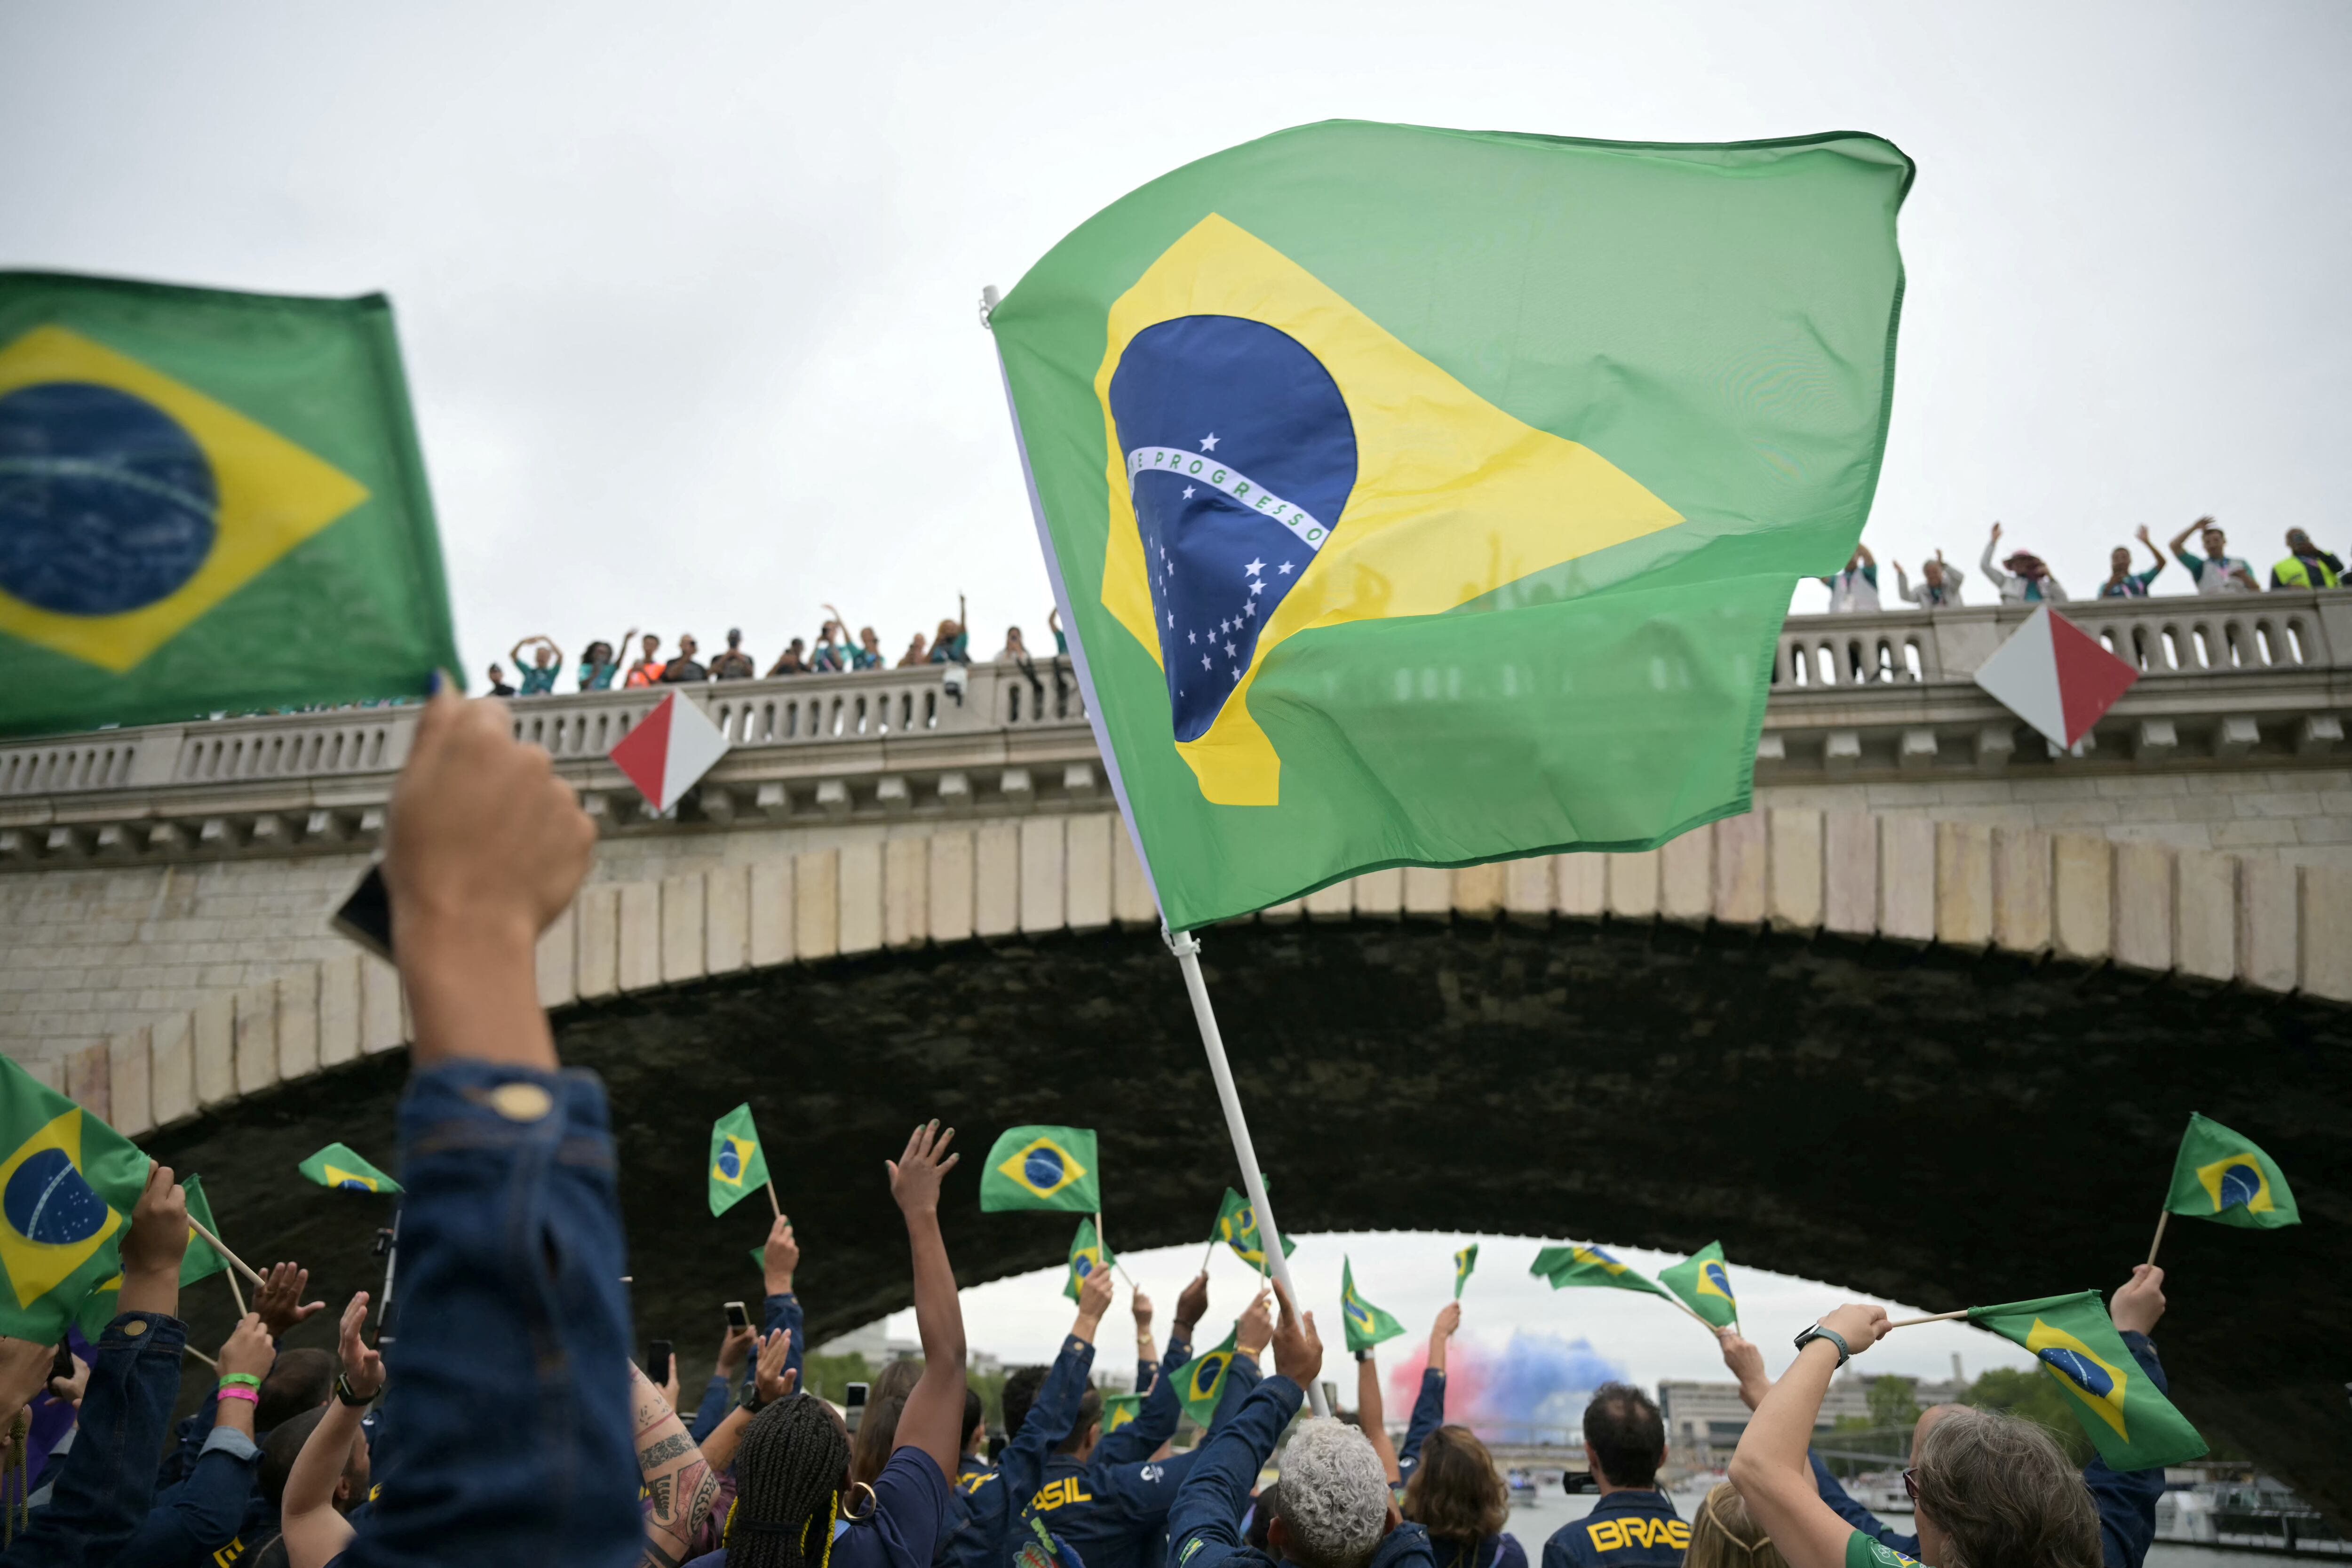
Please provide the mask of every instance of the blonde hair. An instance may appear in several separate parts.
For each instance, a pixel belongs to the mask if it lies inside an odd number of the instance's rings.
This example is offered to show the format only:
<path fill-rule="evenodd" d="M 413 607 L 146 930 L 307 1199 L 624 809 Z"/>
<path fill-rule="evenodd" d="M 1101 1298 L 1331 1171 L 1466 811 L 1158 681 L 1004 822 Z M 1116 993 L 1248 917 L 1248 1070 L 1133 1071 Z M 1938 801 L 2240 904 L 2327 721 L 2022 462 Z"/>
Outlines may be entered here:
<path fill-rule="evenodd" d="M 2097 1510 L 2079 1472 L 2048 1432 L 2036 1424 L 1989 1411 L 1960 1408 L 1931 1426 L 1915 1454 L 1918 1517 L 1937 1527 L 1951 1544 L 1937 1568 L 2100 1568 L 2103 1560 Z"/>
<path fill-rule="evenodd" d="M 1739 1492 L 1727 1482 L 1711 1489 L 1694 1516 L 1683 1568 L 1788 1568 L 1785 1559 L 1768 1535 L 1753 1521 Z"/>

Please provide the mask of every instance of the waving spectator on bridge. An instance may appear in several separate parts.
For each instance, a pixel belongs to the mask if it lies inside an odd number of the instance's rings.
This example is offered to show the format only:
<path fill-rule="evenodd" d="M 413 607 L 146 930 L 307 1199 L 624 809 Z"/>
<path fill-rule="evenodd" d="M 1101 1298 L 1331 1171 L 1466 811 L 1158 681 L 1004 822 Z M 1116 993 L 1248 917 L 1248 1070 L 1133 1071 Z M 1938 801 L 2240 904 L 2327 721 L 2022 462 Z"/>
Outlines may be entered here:
<path fill-rule="evenodd" d="M 2002 525 L 1997 521 L 1992 526 L 1979 563 L 1988 581 L 1998 589 L 2002 599 L 2009 602 L 2065 602 L 2068 595 L 2039 557 L 2028 552 L 2014 552 L 1997 568 L 1993 559 L 1993 552 L 2002 534 Z"/>
<path fill-rule="evenodd" d="M 2245 559 L 2228 555 L 2226 535 L 2210 514 L 2184 527 L 2170 542 L 2171 551 L 2191 575 L 2196 593 L 2202 595 L 2259 592 L 2260 586 Z M 2205 555 L 2200 557 L 2184 548 L 2190 532 L 2197 532 Z"/>
<path fill-rule="evenodd" d="M 1965 575 L 1963 570 L 1946 563 L 1940 550 L 1932 557 L 1922 562 L 1920 584 L 1916 588 L 1912 585 L 1900 562 L 1893 563 L 1897 578 L 1898 595 L 1905 600 L 1928 609 L 1956 606 L 1961 603 L 1960 586 Z"/>
<path fill-rule="evenodd" d="M 2143 523 L 2136 531 L 2136 536 L 2149 552 L 2154 563 L 2144 572 L 2135 573 L 2131 570 L 2132 555 L 2127 546 L 2117 546 L 2111 552 L 2109 577 L 2098 588 L 2098 597 L 2137 597 L 2148 595 L 2153 582 L 2167 565 L 2167 558 L 2154 544 L 2147 527 Z"/>
<path fill-rule="evenodd" d="M 757 674 L 756 665 L 751 657 L 740 650 L 742 633 L 740 628 L 730 628 L 727 634 L 727 648 L 710 660 L 709 672 L 712 679 L 721 680 L 750 679 Z"/>
<path fill-rule="evenodd" d="M 1846 566 L 1841 573 L 1820 579 L 1831 593 L 1830 613 L 1876 613 L 1882 608 L 1877 581 L 1877 571 L 1874 559 L 1867 547 L 1857 543 Z"/>
<path fill-rule="evenodd" d="M 2338 557 L 2317 548 L 2304 529 L 2288 529 L 2284 539 L 2290 554 L 2273 567 L 2269 584 L 2273 588 L 2333 588 L 2340 585 L 2345 566 Z"/>
<path fill-rule="evenodd" d="M 510 651 L 509 658 L 517 667 L 520 695 L 545 695 L 552 693 L 563 656 L 560 647 L 550 637 L 541 634 L 520 639 Z M 525 662 L 523 649 L 532 647 L 532 658 Z"/>
<path fill-rule="evenodd" d="M 661 680 L 664 666 L 655 658 L 660 645 L 657 635 L 647 633 L 642 640 L 642 656 L 631 665 L 625 679 L 625 686 L 631 688 L 647 687 Z"/>

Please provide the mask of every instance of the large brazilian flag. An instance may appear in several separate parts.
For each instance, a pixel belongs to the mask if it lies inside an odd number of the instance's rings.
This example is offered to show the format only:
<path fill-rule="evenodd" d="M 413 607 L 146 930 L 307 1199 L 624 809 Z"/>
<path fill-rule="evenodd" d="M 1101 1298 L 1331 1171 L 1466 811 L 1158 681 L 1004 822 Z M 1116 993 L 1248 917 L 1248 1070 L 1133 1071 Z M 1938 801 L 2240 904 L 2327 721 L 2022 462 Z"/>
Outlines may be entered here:
<path fill-rule="evenodd" d="M 1842 567 L 1867 515 L 1883 451 L 1903 277 L 1895 222 L 1914 167 L 1892 144 L 1855 132 L 1728 145 L 1633 144 L 1340 121 L 1294 129 L 1201 160 L 1119 199 L 1057 244 L 992 311 L 1040 527 L 1090 710 L 1164 915 L 1189 929 L 1391 864 L 1459 865 L 1559 849 L 1637 849 L 1747 806 L 1776 635 L 1798 578 Z"/>
<path fill-rule="evenodd" d="M 423 692 L 435 666 L 457 668 L 442 563 L 387 300 L 284 298 L 40 273 L 0 273 L 0 734 L 184 719 L 213 711 L 352 701 Z"/>

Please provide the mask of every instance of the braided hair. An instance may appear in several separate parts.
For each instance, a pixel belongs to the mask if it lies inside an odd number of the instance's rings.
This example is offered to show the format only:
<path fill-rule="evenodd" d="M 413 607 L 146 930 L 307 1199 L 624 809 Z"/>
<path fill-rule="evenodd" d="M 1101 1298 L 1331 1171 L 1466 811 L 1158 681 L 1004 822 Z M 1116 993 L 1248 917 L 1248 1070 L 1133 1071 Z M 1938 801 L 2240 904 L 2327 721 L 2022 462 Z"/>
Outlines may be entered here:
<path fill-rule="evenodd" d="M 849 1439 L 831 1410 L 815 1396 L 802 1392 L 771 1405 L 750 1422 L 734 1463 L 739 1497 L 728 1518 L 725 1568 L 828 1568 L 844 1478 L 850 1458 Z"/>

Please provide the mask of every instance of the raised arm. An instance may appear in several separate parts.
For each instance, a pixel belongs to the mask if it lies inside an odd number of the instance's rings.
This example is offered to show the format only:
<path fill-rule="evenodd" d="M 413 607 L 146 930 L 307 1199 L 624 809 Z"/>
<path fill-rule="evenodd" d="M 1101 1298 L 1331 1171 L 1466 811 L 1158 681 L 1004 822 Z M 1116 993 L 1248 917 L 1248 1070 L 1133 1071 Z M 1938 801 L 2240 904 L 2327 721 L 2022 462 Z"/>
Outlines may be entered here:
<path fill-rule="evenodd" d="M 2198 569 L 2195 560 L 2184 549 L 2186 541 L 2191 533 L 2195 532 L 2210 522 L 2211 519 L 2200 517 L 2185 526 L 2168 542 L 2170 552 L 2193 573 Z"/>
<path fill-rule="evenodd" d="M 1380 1458 L 1391 1487 L 1401 1485 L 1402 1478 L 1396 1450 L 1385 1429 L 1384 1400 L 1375 1351 L 1368 1350 L 1357 1353 L 1358 1373 L 1358 1408 L 1360 1427 Z"/>
<path fill-rule="evenodd" d="M 1283 1312 L 1272 1337 L 1276 1374 L 1261 1382 L 1236 1412 L 1203 1441 L 1168 1514 L 1168 1562 L 1187 1568 L 1209 1568 L 1241 1547 L 1240 1523 L 1259 1472 L 1304 1399 L 1304 1392 L 1319 1372 L 1323 1350 L 1311 1314 L 1300 1314 L 1278 1282 L 1275 1284 Z"/>
<path fill-rule="evenodd" d="M 2084 1468 L 2084 1479 L 2099 1514 L 2105 1568 L 2141 1568 L 2154 1539 L 2157 1504 L 2166 1487 L 2163 1468 L 2118 1472 L 2096 1457 Z M 2131 1279 L 2112 1294 L 2110 1316 L 2135 1361 L 2158 1392 L 2168 1394 L 2168 1383 L 2149 1337 L 2165 1310 L 2162 1269 L 2145 1264 L 2135 1266 Z"/>
<path fill-rule="evenodd" d="M 1139 1393 L 1148 1392 L 1150 1381 L 1157 1373 L 1159 1358 L 1153 1332 L 1154 1309 L 1151 1300 L 1139 1288 L 1132 1292 L 1131 1307 L 1136 1329 L 1138 1368 L 1135 1387 Z"/>
<path fill-rule="evenodd" d="M 360 1402 L 353 1405 L 343 1398 L 340 1387 L 289 1471 L 282 1496 L 281 1526 L 290 1568 L 323 1568 L 352 1542 L 354 1529 L 334 1506 L 336 1487 L 349 1462 L 368 1404 L 383 1389 L 385 1370 L 380 1353 L 365 1345 L 361 1334 L 367 1314 L 368 1293 L 361 1290 L 352 1297 L 341 1316 L 340 1352 L 344 1370 L 342 1381 Z"/>
<path fill-rule="evenodd" d="M 694 1444 L 666 1396 L 632 1363 L 630 1367 L 636 1454 L 646 1497 L 645 1544 L 639 1568 L 676 1568 L 688 1557 L 691 1540 L 709 1512 L 719 1489 L 719 1479 L 701 1450 Z"/>
<path fill-rule="evenodd" d="M 946 1152 L 955 1131 L 941 1131 L 936 1120 L 914 1130 L 899 1160 L 887 1163 L 892 1193 L 905 1217 L 912 1258 L 914 1303 L 925 1363 L 923 1373 L 907 1398 L 897 1430 L 894 1449 L 916 1447 L 931 1458 L 950 1484 L 959 1468 L 964 1396 L 966 1344 L 956 1285 L 937 1218 L 937 1201 L 942 1177 L 961 1158 Z"/>
<path fill-rule="evenodd" d="M 1433 1321 L 1428 1343 L 1427 1363 L 1398 1459 L 1400 1474 L 1409 1474 L 1417 1465 L 1422 1447 L 1444 1420 L 1447 1350 L 1451 1339 L 1458 1330 L 1461 1315 L 1459 1302 L 1449 1301 L 1443 1307 Z"/>
<path fill-rule="evenodd" d="M 794 1290 L 795 1269 L 802 1254 L 789 1216 L 777 1216 L 762 1250 L 763 1289 L 765 1292 L 762 1329 L 769 1333 L 781 1330 L 790 1334 L 790 1367 L 796 1376 L 803 1371 L 804 1352 L 803 1310 Z"/>
<path fill-rule="evenodd" d="M 1741 1437 L 1730 1467 L 1730 1478 L 1756 1521 L 1771 1539 L 1791 1568 L 1843 1568 L 1851 1526 L 1822 1500 L 1809 1461 L 1811 1441 L 1821 1403 L 1842 1361 L 1836 1344 L 1825 1338 L 1806 1342 L 1792 1365 L 1763 1397 Z M 1825 1316 L 1819 1326 L 1840 1336 L 1854 1353 L 1868 1348 L 1885 1332 L 1888 1314 L 1877 1307 L 1848 1304 Z"/>
<path fill-rule="evenodd" d="M 753 1370 L 752 1405 L 736 1404 L 700 1443 L 701 1452 L 714 1475 L 722 1474 L 732 1465 L 746 1427 L 759 1410 L 789 1395 L 797 1389 L 799 1369 L 786 1365 L 792 1335 L 781 1330 L 768 1334 L 760 1345 Z"/>
<path fill-rule="evenodd" d="M 1998 590 L 2009 580 L 2008 575 L 1995 565 L 1994 552 L 2001 534 L 2001 526 L 1997 521 L 1993 525 L 1980 558 L 1980 568 L 1985 574 L 1987 581 Z"/>

